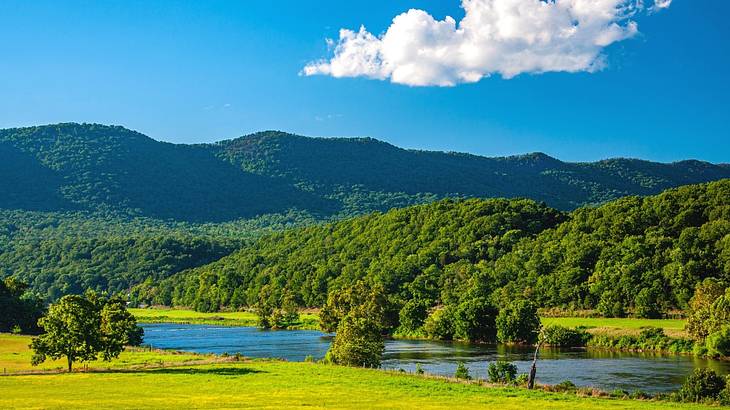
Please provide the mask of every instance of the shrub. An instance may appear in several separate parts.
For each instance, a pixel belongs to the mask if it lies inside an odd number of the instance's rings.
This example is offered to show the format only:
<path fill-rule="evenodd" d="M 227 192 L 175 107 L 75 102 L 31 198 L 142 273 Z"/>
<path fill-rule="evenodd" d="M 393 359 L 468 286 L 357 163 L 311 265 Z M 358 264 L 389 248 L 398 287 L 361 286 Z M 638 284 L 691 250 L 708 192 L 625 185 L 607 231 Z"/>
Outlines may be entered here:
<path fill-rule="evenodd" d="M 460 379 L 468 380 L 471 379 L 468 368 L 465 366 L 464 362 L 460 361 L 457 366 L 457 368 L 455 372 L 455 378 Z"/>
<path fill-rule="evenodd" d="M 528 383 L 529 379 L 529 375 L 525 373 L 521 373 L 523 374 L 518 375 L 516 379 L 515 380 L 515 384 L 521 386 L 526 386 Z"/>
<path fill-rule="evenodd" d="M 536 342 L 541 323 L 536 308 L 531 302 L 524 300 L 517 300 L 501 310 L 496 320 L 497 332 L 497 336 L 500 341 L 506 343 L 523 343 L 527 344 Z"/>
<path fill-rule="evenodd" d="M 415 373 L 421 375 L 423 375 L 425 373 L 420 363 L 419 362 L 416 366 Z"/>
<path fill-rule="evenodd" d="M 307 355 L 304 360 L 304 362 L 309 363 L 314 363 L 315 361 L 313 356 L 311 355 Z"/>
<path fill-rule="evenodd" d="M 700 402 L 709 399 L 715 400 L 719 398 L 720 394 L 726 387 L 725 379 L 720 376 L 714 371 L 710 369 L 703 368 L 701 369 L 696 369 L 685 381 L 679 390 L 676 394 L 676 398 L 680 401 L 689 402 Z"/>
<path fill-rule="evenodd" d="M 577 387 L 573 382 L 569 380 L 566 380 L 562 382 L 553 386 L 554 391 L 563 392 L 574 391 L 578 388 Z"/>
<path fill-rule="evenodd" d="M 622 398 L 627 397 L 630 395 L 629 394 L 626 390 L 618 389 L 614 389 L 610 394 L 611 397 L 618 398 Z"/>
<path fill-rule="evenodd" d="M 501 361 L 497 361 L 489 364 L 488 369 L 488 378 L 490 382 L 495 383 L 509 383 L 515 381 L 517 373 L 517 367 L 513 364 L 509 362 Z"/>
<path fill-rule="evenodd" d="M 454 327 L 451 312 L 449 308 L 443 308 L 435 311 L 427 318 L 424 325 L 424 329 L 429 337 L 444 340 L 451 340 L 454 335 Z"/>
<path fill-rule="evenodd" d="M 730 326 L 723 326 L 720 330 L 711 334 L 707 337 L 705 345 L 707 350 L 706 354 L 711 357 L 730 356 Z"/>
<path fill-rule="evenodd" d="M 543 329 L 541 337 L 545 344 L 549 346 L 564 347 L 581 347 L 585 345 L 590 336 L 584 329 L 571 329 L 558 325 L 550 325 Z"/>

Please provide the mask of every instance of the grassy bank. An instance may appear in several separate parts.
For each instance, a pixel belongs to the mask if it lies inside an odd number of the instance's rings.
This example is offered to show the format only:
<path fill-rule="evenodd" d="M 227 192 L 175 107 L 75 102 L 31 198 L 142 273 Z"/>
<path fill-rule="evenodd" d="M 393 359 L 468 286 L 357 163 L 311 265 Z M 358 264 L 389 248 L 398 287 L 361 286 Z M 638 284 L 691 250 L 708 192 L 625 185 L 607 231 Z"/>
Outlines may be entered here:
<path fill-rule="evenodd" d="M 625 336 L 623 335 L 635 336 L 639 334 L 642 328 L 653 327 L 662 328 L 669 337 L 686 337 L 686 333 L 684 329 L 685 321 L 680 319 L 647 319 L 625 318 L 594 318 L 572 317 L 542 317 L 541 322 L 545 325 L 559 325 L 570 328 L 582 326 L 587 327 L 588 333 L 612 336 Z"/>
<path fill-rule="evenodd" d="M 181 309 L 162 309 L 150 308 L 148 309 L 129 309 L 132 314 L 136 317 L 139 323 L 165 323 L 196 324 L 226 326 L 235 326 L 250 327 L 257 326 L 258 318 L 254 313 L 245 311 L 241 312 L 223 312 L 207 313 Z M 300 316 L 300 322 L 297 326 L 292 326 L 293 329 L 319 329 L 319 319 L 317 315 L 312 313 L 302 313 Z"/>
<path fill-rule="evenodd" d="M 288 408 L 299 407 L 328 408 L 388 408 L 411 409 L 483 408 L 518 409 L 530 408 L 553 409 L 573 408 L 582 409 L 699 409 L 710 407 L 663 402 L 581 397 L 573 393 L 553 393 L 540 390 L 532 391 L 517 388 L 487 387 L 474 383 L 460 383 L 450 379 L 428 377 L 375 370 L 340 367 L 309 363 L 291 363 L 276 361 L 238 361 L 210 356 L 168 354 L 164 352 L 147 352 L 133 351 L 124 353 L 122 358 L 107 364 L 91 363 L 89 372 L 9 375 L 0 378 L 0 408 L 230 408 L 234 407 L 257 408 Z M 19 369 L 31 367 L 18 362 L 28 357 L 30 353 L 27 348 L 29 337 L 0 335 L 0 360 L 8 366 L 10 362 Z M 192 365 L 184 360 L 198 361 L 209 360 L 204 364 Z M 146 367 L 135 366 L 134 363 L 147 363 Z"/>

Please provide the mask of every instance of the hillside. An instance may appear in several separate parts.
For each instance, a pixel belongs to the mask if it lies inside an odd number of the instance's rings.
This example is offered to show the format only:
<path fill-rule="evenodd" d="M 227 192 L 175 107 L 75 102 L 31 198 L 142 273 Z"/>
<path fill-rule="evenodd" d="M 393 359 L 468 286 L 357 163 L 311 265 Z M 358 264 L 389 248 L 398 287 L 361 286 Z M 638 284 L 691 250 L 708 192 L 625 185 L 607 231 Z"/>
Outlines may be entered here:
<path fill-rule="evenodd" d="M 599 203 L 627 195 L 651 195 L 670 187 L 730 177 L 730 169 L 696 160 L 665 164 L 635 160 L 615 159 L 589 163 L 565 163 L 540 153 L 502 158 L 488 158 L 465 154 L 406 150 L 372 139 L 328 139 L 303 137 L 277 132 L 266 132 L 212 144 L 185 145 L 160 142 L 125 128 L 90 124 L 58 124 L 36 127 L 0 130 L 0 193 L 0 208 L 41 211 L 110 211 L 127 215 L 192 222 L 220 222 L 284 212 L 294 208 L 320 219 L 347 216 L 432 201 L 447 196 L 489 197 L 524 197 L 544 202 L 555 208 L 569 210 L 587 204 Z"/>
<path fill-rule="evenodd" d="M 179 274 L 154 286 L 142 286 L 135 291 L 139 300 L 190 306 L 206 311 L 227 307 L 249 306 L 255 304 L 264 285 L 275 294 L 293 293 L 303 306 L 323 306 L 329 291 L 349 286 L 361 279 L 382 284 L 394 305 L 401 307 L 409 303 L 453 307 L 484 297 L 499 305 L 526 295 L 544 307 L 599 310 L 608 316 L 621 316 L 630 311 L 645 317 L 658 317 L 670 309 L 684 308 L 697 283 L 708 276 L 730 281 L 730 179 L 717 182 L 683 187 L 645 198 L 628 197 L 594 208 L 583 208 L 567 214 L 528 200 L 447 200 L 324 225 L 291 230 L 268 236 L 212 264 Z"/>
<path fill-rule="evenodd" d="M 277 132 L 265 132 L 212 144 L 183 145 L 160 142 L 122 127 L 71 123 L 0 130 L 0 277 L 16 275 L 49 299 L 87 289 L 122 291 L 146 280 L 154 283 L 182 271 L 207 264 L 235 251 L 252 239 L 275 230 L 335 220 L 422 203 L 431 203 L 445 197 L 527 197 L 564 211 L 629 195 L 650 195 L 669 187 L 730 177 L 727 164 L 721 166 L 695 161 L 663 164 L 637 160 L 615 159 L 591 163 L 565 163 L 540 153 L 495 159 L 465 154 L 404 150 L 377 140 L 365 138 L 310 138 Z"/>

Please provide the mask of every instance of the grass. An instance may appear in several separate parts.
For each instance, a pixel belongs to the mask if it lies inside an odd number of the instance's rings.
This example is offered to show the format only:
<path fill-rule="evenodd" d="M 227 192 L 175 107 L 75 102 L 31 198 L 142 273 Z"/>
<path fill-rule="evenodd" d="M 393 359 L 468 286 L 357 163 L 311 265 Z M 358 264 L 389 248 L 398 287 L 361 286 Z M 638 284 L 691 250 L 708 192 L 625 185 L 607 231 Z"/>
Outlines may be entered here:
<path fill-rule="evenodd" d="M 137 319 L 139 323 L 166 323 L 197 324 L 227 326 L 233 326 L 252 327 L 257 326 L 258 316 L 254 313 L 245 311 L 239 312 L 223 312 L 207 313 L 190 310 L 176 309 L 160 309 L 156 308 L 140 309 L 128 309 Z M 300 313 L 300 324 L 290 328 L 297 329 L 319 329 L 319 320 L 317 315 L 312 313 Z"/>
<path fill-rule="evenodd" d="M 622 336 L 624 335 L 635 336 L 639 334 L 642 328 L 649 327 L 654 327 L 663 328 L 668 336 L 673 337 L 686 337 L 687 335 L 684 329 L 685 321 L 680 319 L 647 319 L 625 318 L 593 318 L 571 317 L 543 317 L 541 320 L 544 325 L 560 325 L 565 327 L 574 328 L 580 326 L 589 327 L 588 332 L 595 334 L 600 334 L 610 336 Z"/>
<path fill-rule="evenodd" d="M 265 408 L 274 409 L 299 407 L 356 409 L 365 408 L 410 409 L 490 408 L 509 409 L 539 408 L 545 410 L 570 408 L 581 409 L 700 409 L 706 406 L 662 402 L 580 397 L 573 393 L 552 393 L 540 390 L 531 391 L 517 388 L 485 387 L 475 383 L 461 383 L 451 380 L 391 372 L 316 364 L 261 360 L 241 362 L 220 358 L 218 363 L 189 365 L 179 361 L 177 355 L 160 352 L 148 352 L 169 366 L 158 368 L 132 368 L 131 363 L 145 362 L 145 352 L 125 352 L 128 358 L 110 363 L 108 370 L 92 366 L 95 370 L 87 372 L 9 375 L 0 378 L 0 408 L 227 408 Z M 0 360 L 7 361 L 7 355 L 12 352 L 28 358 L 28 337 L 0 335 Z"/>
<path fill-rule="evenodd" d="M 217 356 L 177 352 L 166 352 L 158 350 L 140 349 L 133 349 L 122 352 L 119 358 L 110 362 L 96 361 L 87 363 L 87 367 L 92 370 L 123 369 L 176 365 L 211 361 L 218 360 Z M 38 366 L 32 366 L 30 362 L 32 353 L 28 346 L 32 338 L 28 336 L 4 334 L 0 333 L 0 370 L 0 374 L 24 372 L 51 371 L 64 371 L 67 367 L 65 358 L 55 361 L 47 361 Z M 84 364 L 74 364 L 78 368 Z"/>

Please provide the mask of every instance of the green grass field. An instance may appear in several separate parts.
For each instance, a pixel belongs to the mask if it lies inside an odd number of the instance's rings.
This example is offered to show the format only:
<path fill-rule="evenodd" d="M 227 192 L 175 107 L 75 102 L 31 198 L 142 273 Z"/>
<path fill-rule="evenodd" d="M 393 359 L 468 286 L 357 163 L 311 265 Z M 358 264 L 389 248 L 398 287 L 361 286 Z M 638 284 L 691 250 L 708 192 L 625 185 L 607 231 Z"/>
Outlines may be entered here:
<path fill-rule="evenodd" d="M 461 383 L 451 380 L 376 370 L 351 368 L 309 363 L 292 363 L 265 360 L 243 361 L 204 355 L 180 355 L 157 351 L 148 352 L 133 351 L 123 353 L 121 358 L 110 363 L 90 363 L 89 372 L 0 375 L 0 408 L 58 408 L 266 408 L 273 409 L 303 407 L 319 408 L 449 409 L 453 408 L 546 409 L 698 409 L 710 407 L 663 402 L 581 397 L 573 393 L 552 393 L 540 390 L 531 391 L 517 388 L 487 387 L 474 383 Z M 30 338 L 25 336 L 0 335 L 0 363 L 18 370 L 30 369 L 28 346 Z M 42 368 L 53 370 L 56 366 L 52 363 Z"/>
<path fill-rule="evenodd" d="M 137 319 L 141 323 L 167 323 L 198 324 L 228 326 L 242 326 L 251 327 L 257 325 L 257 317 L 254 313 L 245 311 L 241 312 L 226 312 L 204 313 L 191 310 L 177 309 L 158 309 L 154 308 L 144 309 L 136 309 L 128 309 Z M 293 328 L 302 329 L 319 329 L 318 315 L 310 313 L 302 313 L 300 316 L 300 324 Z"/>
<path fill-rule="evenodd" d="M 571 328 L 582 326 L 590 327 L 589 332 L 594 333 L 606 334 L 615 336 L 639 334 L 641 328 L 650 327 L 664 328 L 666 334 L 673 337 L 683 337 L 687 335 L 684 329 L 685 321 L 680 319 L 646 319 L 624 318 L 584 318 L 576 317 L 554 318 L 543 317 L 541 320 L 544 325 L 559 325 Z"/>

